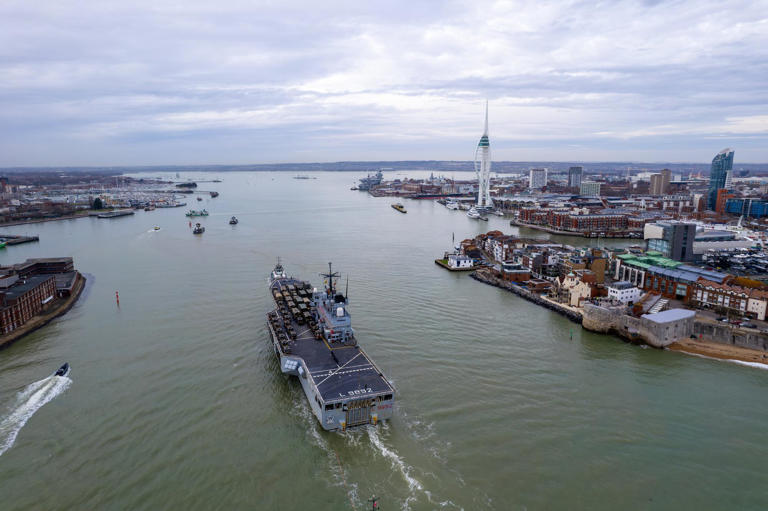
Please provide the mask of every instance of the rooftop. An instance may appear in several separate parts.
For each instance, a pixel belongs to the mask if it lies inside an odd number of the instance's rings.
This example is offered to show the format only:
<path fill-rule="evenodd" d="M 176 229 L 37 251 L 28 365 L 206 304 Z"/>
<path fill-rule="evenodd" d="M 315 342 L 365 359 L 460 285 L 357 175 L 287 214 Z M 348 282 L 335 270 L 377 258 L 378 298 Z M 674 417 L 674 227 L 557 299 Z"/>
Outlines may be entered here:
<path fill-rule="evenodd" d="M 653 314 L 645 314 L 640 317 L 644 318 L 656 323 L 667 323 L 690 318 L 695 316 L 696 312 L 692 310 L 682 309 L 670 309 L 665 311 Z"/>

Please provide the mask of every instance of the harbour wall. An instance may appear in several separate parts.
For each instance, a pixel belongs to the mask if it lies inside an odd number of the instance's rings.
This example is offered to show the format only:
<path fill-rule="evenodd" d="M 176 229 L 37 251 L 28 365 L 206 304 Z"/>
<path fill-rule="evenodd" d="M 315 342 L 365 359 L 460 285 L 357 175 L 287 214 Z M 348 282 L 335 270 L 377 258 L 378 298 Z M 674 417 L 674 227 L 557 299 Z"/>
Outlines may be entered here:
<path fill-rule="evenodd" d="M 582 315 L 543 298 L 536 294 L 522 287 L 496 277 L 492 275 L 487 271 L 482 271 L 478 270 L 470 274 L 473 279 L 511 292 L 527 300 L 536 304 L 547 308 L 564 316 L 574 322 L 582 324 Z"/>
<path fill-rule="evenodd" d="M 768 334 L 756 330 L 736 328 L 731 325 L 709 321 L 697 320 L 694 324 L 694 335 L 703 339 L 722 344 L 731 345 L 755 350 L 768 351 Z"/>

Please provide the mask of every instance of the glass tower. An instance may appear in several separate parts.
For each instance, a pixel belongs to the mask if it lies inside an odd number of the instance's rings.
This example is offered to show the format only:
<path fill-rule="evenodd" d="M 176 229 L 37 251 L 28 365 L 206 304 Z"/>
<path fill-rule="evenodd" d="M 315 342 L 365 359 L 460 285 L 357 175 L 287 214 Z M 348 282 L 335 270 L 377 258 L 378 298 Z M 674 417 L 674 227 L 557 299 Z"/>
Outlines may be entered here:
<path fill-rule="evenodd" d="M 715 210 L 717 198 L 717 191 L 727 187 L 725 182 L 730 181 L 733 163 L 734 152 L 731 148 L 726 148 L 719 152 L 712 161 L 709 182 L 707 206 L 709 210 Z"/>

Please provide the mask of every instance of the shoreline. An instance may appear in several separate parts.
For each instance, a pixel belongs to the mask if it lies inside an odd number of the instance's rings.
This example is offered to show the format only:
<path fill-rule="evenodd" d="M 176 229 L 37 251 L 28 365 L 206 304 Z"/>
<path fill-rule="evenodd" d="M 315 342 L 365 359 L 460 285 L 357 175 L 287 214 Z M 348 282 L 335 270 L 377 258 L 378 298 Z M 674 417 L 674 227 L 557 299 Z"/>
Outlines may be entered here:
<path fill-rule="evenodd" d="M 15 330 L 7 334 L 0 335 L 0 350 L 4 349 L 16 342 L 25 336 L 45 326 L 55 319 L 67 313 L 73 307 L 80 297 L 85 288 L 86 278 L 78 270 L 75 285 L 72 295 L 61 301 L 58 306 L 41 315 L 35 316 L 22 326 Z"/>
<path fill-rule="evenodd" d="M 768 364 L 768 352 L 746 348 L 699 339 L 682 339 L 669 345 L 666 350 L 681 352 L 688 354 L 702 356 L 715 359 L 736 361 L 753 363 Z"/>
<path fill-rule="evenodd" d="M 60 217 L 52 218 L 33 219 L 27 220 L 22 220 L 0 223 L 0 228 L 11 226 L 31 224 L 42 223 L 52 221 L 69 220 L 83 218 L 89 218 L 89 214 L 90 210 L 86 210 L 86 212 L 82 214 L 70 215 Z"/>
<path fill-rule="evenodd" d="M 709 358 L 729 361 L 764 364 L 768 370 L 768 352 L 700 339 L 681 339 L 662 349 L 666 351 L 675 351 L 687 354 Z M 521 287 L 478 272 L 473 272 L 469 276 L 479 282 L 511 292 L 528 301 L 546 308 L 560 314 L 575 323 L 581 324 L 583 319 L 581 314 L 569 308 L 531 292 Z M 606 332 L 606 335 L 612 335 L 630 344 L 638 344 L 630 338 L 626 338 L 618 332 Z M 585 331 L 594 331 L 586 327 L 582 326 Z"/>

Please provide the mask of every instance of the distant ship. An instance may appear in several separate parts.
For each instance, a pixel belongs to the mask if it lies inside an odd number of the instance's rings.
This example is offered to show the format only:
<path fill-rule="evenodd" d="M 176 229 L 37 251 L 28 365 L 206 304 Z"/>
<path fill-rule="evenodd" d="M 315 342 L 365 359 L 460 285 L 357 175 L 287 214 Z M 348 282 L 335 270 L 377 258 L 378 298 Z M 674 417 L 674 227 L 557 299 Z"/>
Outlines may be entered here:
<path fill-rule="evenodd" d="M 369 174 L 367 177 L 360 179 L 360 183 L 357 190 L 363 191 L 367 191 L 371 189 L 371 187 L 381 184 L 383 177 L 383 173 L 379 170 L 376 174 L 372 176 Z"/>
<path fill-rule="evenodd" d="M 313 413 L 325 430 L 342 430 L 377 423 L 392 417 L 395 393 L 393 387 L 380 370 L 358 344 L 348 309 L 348 291 L 346 296 L 336 289 L 335 281 L 340 275 L 333 272 L 330 262 L 323 290 L 319 291 L 308 282 L 286 276 L 285 270 L 279 261 L 271 273 L 269 287 L 277 306 L 267 314 L 267 323 L 274 350 L 283 373 L 297 376 Z"/>

